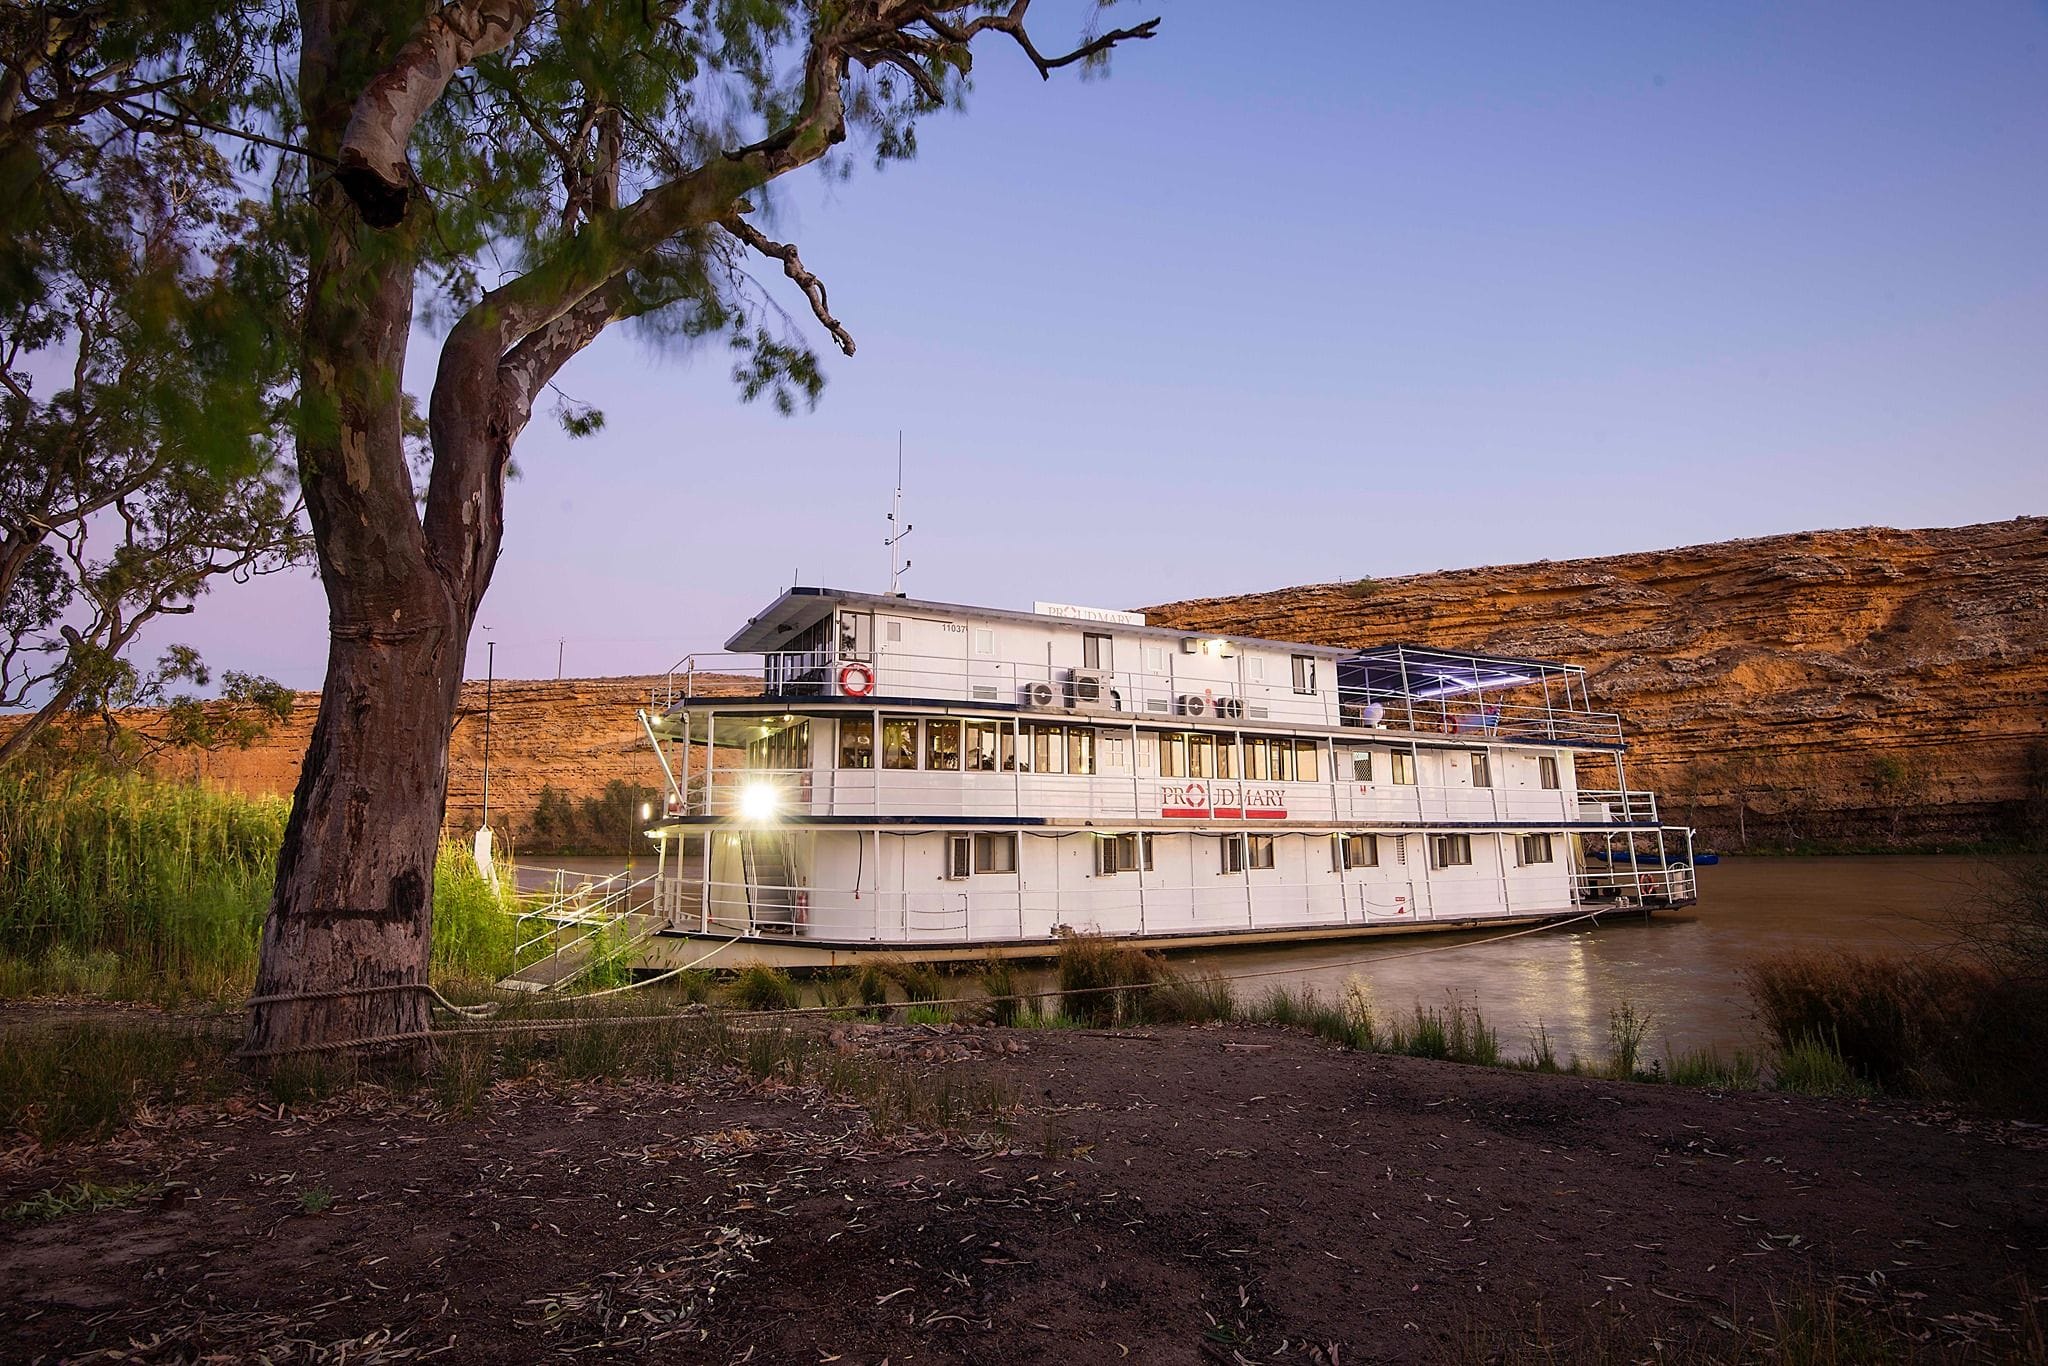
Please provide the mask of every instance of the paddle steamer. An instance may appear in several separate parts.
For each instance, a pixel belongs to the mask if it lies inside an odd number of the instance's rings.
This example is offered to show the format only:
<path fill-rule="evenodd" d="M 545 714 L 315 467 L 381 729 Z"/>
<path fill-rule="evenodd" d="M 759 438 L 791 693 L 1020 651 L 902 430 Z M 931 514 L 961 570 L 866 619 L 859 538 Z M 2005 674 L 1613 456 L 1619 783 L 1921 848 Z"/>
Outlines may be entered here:
<path fill-rule="evenodd" d="M 795 586 L 746 624 L 718 655 L 690 656 L 667 676 L 642 719 L 666 777 L 665 802 L 646 830 L 658 853 L 650 963 L 755 961 L 817 967 L 880 951 L 928 959 L 1049 953 L 1066 933 L 1099 932 L 1174 948 L 1536 923 L 1607 908 L 1676 908 L 1695 901 L 1691 830 L 1661 824 L 1654 794 L 1629 788 L 1620 718 L 1592 709 L 1581 667 L 1400 644 L 1344 649 L 1150 626 L 1140 614 L 1042 603 L 1025 612 Z"/>

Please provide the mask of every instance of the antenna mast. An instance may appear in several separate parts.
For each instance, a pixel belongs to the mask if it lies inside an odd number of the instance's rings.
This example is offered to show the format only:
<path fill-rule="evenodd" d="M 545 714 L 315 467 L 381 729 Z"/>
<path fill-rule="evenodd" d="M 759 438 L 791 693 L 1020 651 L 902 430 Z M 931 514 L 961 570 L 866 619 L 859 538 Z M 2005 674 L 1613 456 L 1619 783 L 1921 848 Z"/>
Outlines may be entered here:
<path fill-rule="evenodd" d="M 914 529 L 913 524 L 903 523 L 901 517 L 903 493 L 903 435 L 899 429 L 898 469 L 892 508 L 887 518 L 889 533 L 884 542 L 890 553 L 891 566 L 888 592 L 889 596 L 898 596 L 901 578 L 911 567 L 911 560 L 899 557 L 899 545 Z"/>

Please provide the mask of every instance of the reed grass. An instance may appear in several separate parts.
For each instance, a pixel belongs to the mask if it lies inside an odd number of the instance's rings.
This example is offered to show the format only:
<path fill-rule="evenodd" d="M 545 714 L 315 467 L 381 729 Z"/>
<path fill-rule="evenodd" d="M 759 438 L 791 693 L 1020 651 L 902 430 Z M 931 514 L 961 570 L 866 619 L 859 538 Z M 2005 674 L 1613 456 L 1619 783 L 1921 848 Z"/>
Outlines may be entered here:
<path fill-rule="evenodd" d="M 0 996 L 61 995 L 157 1000 L 240 1000 L 250 985 L 289 808 L 284 798 L 250 796 L 138 775 L 17 773 L 0 775 Z M 493 982 L 509 970 L 513 937 L 512 898 L 483 879 L 465 850 L 453 845 L 443 849 L 436 865 L 432 963 L 437 981 Z"/>
<path fill-rule="evenodd" d="M 1122 989 L 1142 987 L 1159 982 L 1166 975 L 1162 957 L 1100 935 L 1076 934 L 1062 940 L 1057 960 L 1056 975 L 1064 1014 L 1101 1026 L 1139 1018 L 1142 1012 L 1137 991 Z"/>
<path fill-rule="evenodd" d="M 752 1011 L 765 1011 L 795 1008 L 798 1004 L 798 993 L 787 972 L 759 963 L 750 963 L 741 968 L 726 988 L 726 1000 L 737 1009 Z"/>

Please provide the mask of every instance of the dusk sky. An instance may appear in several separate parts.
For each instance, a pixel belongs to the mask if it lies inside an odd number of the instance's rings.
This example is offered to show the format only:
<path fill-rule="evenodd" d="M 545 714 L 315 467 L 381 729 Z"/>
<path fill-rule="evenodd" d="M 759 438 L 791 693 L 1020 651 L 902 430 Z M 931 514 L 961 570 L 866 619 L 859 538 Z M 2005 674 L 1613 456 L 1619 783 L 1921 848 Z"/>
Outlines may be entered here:
<path fill-rule="evenodd" d="M 799 573 L 804 581 L 880 591 L 898 429 L 905 435 L 912 595 L 1026 608 L 1034 598 L 1119 606 L 1320 581 L 1637 550 L 1820 527 L 1956 525 L 2048 510 L 2048 0 L 1894 4 L 1176 3 L 1115 9 L 1114 24 L 1162 14 L 1158 38 L 1119 50 L 1109 80 L 1038 79 L 1019 55 L 992 42 L 980 50 L 969 109 L 925 121 L 915 162 L 792 186 L 773 230 L 800 245 L 860 347 L 846 360 L 812 327 L 831 381 L 817 410 L 789 418 L 737 401 L 723 351 L 664 354 L 627 332 L 607 337 L 564 373 L 562 388 L 608 415 L 599 437 L 572 442 L 542 416 L 519 444 L 504 556 L 482 613 L 502 677 L 552 676 L 561 639 L 570 675 L 658 672 L 687 649 L 715 646 Z M 317 687 L 325 652 L 325 601 L 310 577 L 227 587 L 151 641 L 196 643 L 213 662 Z M 1079 31 L 1078 7 L 1040 6 L 1043 47 Z M 410 379 L 423 394 L 435 350 L 423 333 Z"/>

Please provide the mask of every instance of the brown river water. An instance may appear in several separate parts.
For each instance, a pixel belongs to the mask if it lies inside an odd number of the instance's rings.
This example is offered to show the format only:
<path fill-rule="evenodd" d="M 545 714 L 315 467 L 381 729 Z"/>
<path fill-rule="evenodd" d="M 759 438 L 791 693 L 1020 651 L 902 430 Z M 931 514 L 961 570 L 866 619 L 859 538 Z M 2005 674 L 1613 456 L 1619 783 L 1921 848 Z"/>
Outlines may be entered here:
<path fill-rule="evenodd" d="M 1478 1006 L 1509 1054 L 1524 1055 L 1540 1022 L 1558 1055 L 1604 1056 L 1610 1012 L 1624 1000 L 1651 1019 L 1649 1055 L 1704 1046 L 1753 1047 L 1760 1037 L 1741 978 L 1744 965 L 1759 956 L 1791 950 L 1890 952 L 1938 951 L 1952 939 L 1954 921 L 1983 874 L 1981 861 L 1963 856 L 1887 856 L 1726 860 L 1699 870 L 1701 903 L 1690 910 L 1572 925 L 1504 938 L 1494 934 L 1422 935 L 1176 956 L 1178 966 L 1254 976 L 1235 985 L 1241 998 L 1254 998 L 1276 984 L 1340 996 L 1353 978 L 1363 981 L 1380 1012 L 1406 1014 L 1415 1004 Z M 618 861 L 570 859 L 558 863 L 584 872 L 617 870 Z M 522 868 L 522 886 L 534 879 Z"/>

